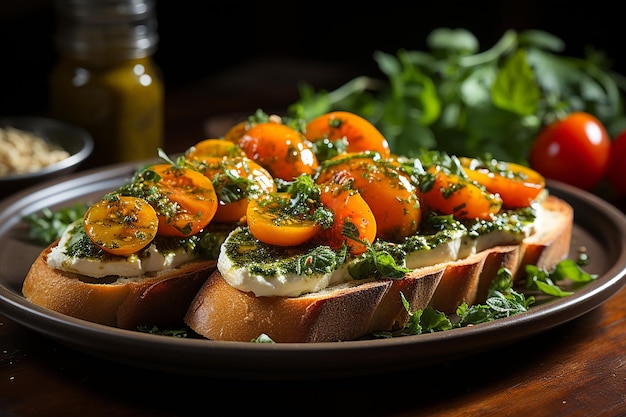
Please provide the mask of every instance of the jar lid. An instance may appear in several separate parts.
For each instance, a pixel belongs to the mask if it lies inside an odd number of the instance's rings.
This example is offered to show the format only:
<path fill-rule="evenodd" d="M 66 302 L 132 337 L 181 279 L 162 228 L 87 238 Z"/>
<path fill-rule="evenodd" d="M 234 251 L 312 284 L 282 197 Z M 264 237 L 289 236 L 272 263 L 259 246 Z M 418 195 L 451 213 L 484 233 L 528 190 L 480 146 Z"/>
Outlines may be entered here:
<path fill-rule="evenodd" d="M 121 58 L 140 58 L 154 53 L 158 42 L 157 23 L 154 0 L 55 0 L 55 7 L 57 18 L 57 27 L 56 40 L 59 50 L 63 53 L 68 53 L 75 57 L 88 59 L 105 56 Z"/>

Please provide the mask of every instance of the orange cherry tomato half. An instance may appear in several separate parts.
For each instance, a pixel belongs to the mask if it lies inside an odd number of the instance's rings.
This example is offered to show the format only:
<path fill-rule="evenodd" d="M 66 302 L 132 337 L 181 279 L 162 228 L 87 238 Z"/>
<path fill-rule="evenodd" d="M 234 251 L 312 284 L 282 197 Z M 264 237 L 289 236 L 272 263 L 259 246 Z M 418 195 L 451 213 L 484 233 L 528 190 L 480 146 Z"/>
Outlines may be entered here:
<path fill-rule="evenodd" d="M 220 157 L 228 158 L 240 156 L 245 156 L 245 152 L 234 143 L 226 140 L 210 138 L 199 142 L 188 149 L 185 153 L 185 159 L 201 162 L 209 158 Z"/>
<path fill-rule="evenodd" d="M 157 213 L 151 205 L 145 200 L 140 198 L 127 196 L 114 196 L 103 199 L 89 207 L 84 216 L 83 222 L 85 231 L 90 240 L 105 251 L 113 255 L 128 256 L 144 248 L 153 240 L 157 233 L 159 224 Z"/>
<path fill-rule="evenodd" d="M 377 232 L 377 223 L 374 214 L 365 200 L 357 191 L 345 188 L 341 185 L 331 181 L 322 185 L 322 190 L 320 198 L 322 203 L 333 212 L 334 218 L 333 224 L 330 228 L 322 230 L 319 235 L 320 241 L 334 249 L 340 248 L 345 242 L 348 247 L 351 254 L 358 255 L 366 251 L 367 247 L 362 243 L 343 235 L 344 225 L 348 222 L 353 224 L 358 232 L 358 238 L 361 242 L 366 240 L 370 243 L 374 242 Z"/>
<path fill-rule="evenodd" d="M 148 169 L 159 175 L 154 184 L 162 195 L 176 205 L 169 205 L 167 210 L 163 211 L 157 210 L 159 221 L 159 234 L 166 236 L 186 237 L 198 233 L 211 222 L 217 210 L 218 200 L 215 190 L 210 179 L 201 173 L 185 168 L 175 167 L 170 164 L 157 164 Z"/>
<path fill-rule="evenodd" d="M 542 175 L 530 168 L 518 164 L 507 162 L 503 162 L 492 160 L 487 166 L 480 161 L 476 159 L 461 157 L 460 160 L 464 171 L 469 178 L 483 185 L 490 193 L 499 194 L 505 207 L 514 208 L 528 207 L 537 197 L 545 187 L 545 180 Z"/>
<path fill-rule="evenodd" d="M 427 190 L 422 190 L 422 201 L 430 208 L 443 214 L 450 214 L 459 219 L 470 219 L 491 220 L 495 214 L 499 212 L 502 205 L 502 201 L 499 195 L 486 192 L 471 182 L 463 179 L 456 175 L 452 174 L 447 174 L 433 167 L 427 169 L 433 176 L 433 181 L 432 186 Z"/>
<path fill-rule="evenodd" d="M 380 159 L 373 154 L 363 153 L 359 154 L 347 154 L 334 157 L 324 163 L 317 179 L 317 183 L 323 183 L 335 177 L 350 177 L 353 183 L 352 188 L 356 189 L 368 205 L 376 218 L 377 228 L 377 236 L 383 239 L 391 241 L 399 241 L 403 238 L 414 234 L 417 230 L 421 221 L 422 213 L 417 187 L 412 183 L 408 175 L 401 171 L 398 163 L 393 161 Z"/>
<path fill-rule="evenodd" d="M 206 168 L 203 174 L 211 179 L 219 199 L 219 205 L 212 221 L 217 222 L 236 222 L 246 215 L 249 199 L 256 198 L 259 194 L 276 191 L 276 185 L 272 177 L 267 170 L 255 162 L 246 157 L 235 157 L 227 159 L 215 158 L 205 160 Z"/>
<path fill-rule="evenodd" d="M 273 177 L 290 181 L 302 174 L 313 174 L 318 166 L 318 162 L 310 144 L 300 132 L 286 125 L 273 122 L 266 122 L 257 124 L 249 128 L 238 141 L 239 145 L 245 152 L 248 157 L 268 170 Z"/>
<path fill-rule="evenodd" d="M 384 158 L 390 157 L 390 149 L 387 141 L 379 130 L 370 122 L 366 119 L 353 113 L 342 111 L 334 111 L 317 117 L 309 122 L 306 128 L 305 137 L 312 142 L 325 139 L 335 140 L 340 139 L 345 137 L 348 143 L 347 152 L 354 153 L 369 151 L 374 151 L 379 153 Z"/>
<path fill-rule="evenodd" d="M 286 215 L 281 208 L 288 204 L 291 196 L 290 193 L 270 193 L 263 195 L 256 199 L 250 199 L 246 213 L 247 223 L 251 233 L 258 240 L 267 244 L 279 246 L 296 246 L 304 243 L 316 236 L 321 231 L 321 225 L 317 222 L 313 220 L 294 216 Z"/>

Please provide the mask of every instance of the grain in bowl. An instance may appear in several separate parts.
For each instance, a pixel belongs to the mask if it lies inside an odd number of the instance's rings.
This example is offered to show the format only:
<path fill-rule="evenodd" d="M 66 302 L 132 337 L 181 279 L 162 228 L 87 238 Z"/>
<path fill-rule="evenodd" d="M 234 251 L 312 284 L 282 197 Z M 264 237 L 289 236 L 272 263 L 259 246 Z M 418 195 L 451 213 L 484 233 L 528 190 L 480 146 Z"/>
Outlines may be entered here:
<path fill-rule="evenodd" d="M 10 127 L 0 128 L 0 176 L 26 173 L 38 171 L 46 166 L 60 161 L 69 157 L 70 153 L 57 145 L 49 143 L 42 138 L 32 133 L 9 126 Z"/>

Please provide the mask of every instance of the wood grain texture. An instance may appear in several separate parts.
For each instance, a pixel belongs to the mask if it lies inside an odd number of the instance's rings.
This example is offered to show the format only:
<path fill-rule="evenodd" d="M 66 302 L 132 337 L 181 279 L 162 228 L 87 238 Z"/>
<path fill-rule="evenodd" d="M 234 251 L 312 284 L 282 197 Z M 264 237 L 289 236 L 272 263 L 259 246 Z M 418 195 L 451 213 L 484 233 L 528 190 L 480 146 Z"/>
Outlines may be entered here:
<path fill-rule="evenodd" d="M 463 359 L 417 369 L 409 373 L 399 373 L 325 381 L 243 381 L 181 376 L 133 368 L 93 358 L 58 344 L 0 316 L 0 415 L 19 416 L 84 415 L 95 416 L 193 416 L 199 407 L 207 407 L 207 402 L 222 401 L 234 392 L 241 398 L 236 410 L 246 415 L 272 406 L 274 415 L 323 415 L 333 405 L 333 414 L 407 416 L 494 416 L 598 417 L 626 415 L 626 288 L 598 308 L 577 319 L 546 332 L 514 344 Z"/>

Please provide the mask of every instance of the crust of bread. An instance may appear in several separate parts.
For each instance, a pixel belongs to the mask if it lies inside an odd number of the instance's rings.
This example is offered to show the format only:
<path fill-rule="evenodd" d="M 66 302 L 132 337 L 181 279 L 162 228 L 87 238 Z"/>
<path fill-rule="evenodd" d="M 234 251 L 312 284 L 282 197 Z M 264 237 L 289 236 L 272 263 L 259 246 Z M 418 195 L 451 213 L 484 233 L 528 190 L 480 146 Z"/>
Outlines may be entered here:
<path fill-rule="evenodd" d="M 553 196 L 549 196 L 543 203 L 545 216 L 541 219 L 536 233 L 530 236 L 521 243 L 520 248 L 520 259 L 516 275 L 516 279 L 524 274 L 524 269 L 525 265 L 535 265 L 543 269 L 550 270 L 554 268 L 556 264 L 568 256 L 570 248 L 574 222 L 574 213 L 573 209 L 569 204 L 562 200 Z"/>
<path fill-rule="evenodd" d="M 411 313 L 429 306 L 448 314 L 453 313 L 462 302 L 470 304 L 485 301 L 490 284 L 500 268 L 506 267 L 516 276 L 529 263 L 549 269 L 568 256 L 573 222 L 573 210 L 567 203 L 553 196 L 548 196 L 544 203 L 548 218 L 543 220 L 538 231 L 521 244 L 494 247 L 460 260 L 417 269 L 398 280 L 388 279 L 350 282 L 333 286 L 319 292 L 293 297 L 258 297 L 231 287 L 216 269 L 197 294 L 184 318 L 185 322 L 198 334 L 212 340 L 251 341 L 264 333 L 276 342 L 325 342 L 357 339 L 378 331 L 391 331 L 401 328 L 408 322 L 409 314 L 402 301 L 402 295 L 407 299 Z"/>
<path fill-rule="evenodd" d="M 128 329 L 135 329 L 140 325 L 167 324 L 181 321 L 192 300 L 206 279 L 216 267 L 216 261 L 200 260 L 187 263 L 177 268 L 166 270 L 151 276 L 133 277 L 120 277 L 100 283 L 79 274 L 52 269 L 47 264 L 47 256 L 55 242 L 40 253 L 32 265 L 23 283 L 22 292 L 25 298 L 37 305 L 77 318 L 96 323 Z"/>
<path fill-rule="evenodd" d="M 252 293 L 240 291 L 229 285 L 216 270 L 200 290 L 185 317 L 185 322 L 200 335 L 215 340 L 250 341 L 264 333 L 276 342 L 318 342 L 352 340 L 378 330 L 397 328 L 405 324 L 409 316 L 401 302 L 400 291 L 405 291 L 412 303 L 423 308 L 428 304 L 433 290 L 441 277 L 442 270 L 424 275 L 417 275 L 399 280 L 384 279 L 380 280 L 353 281 L 328 287 L 324 290 L 295 297 L 257 297 Z"/>

